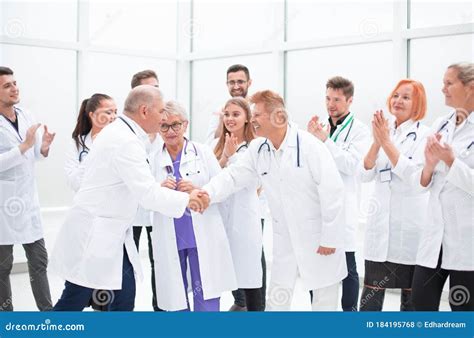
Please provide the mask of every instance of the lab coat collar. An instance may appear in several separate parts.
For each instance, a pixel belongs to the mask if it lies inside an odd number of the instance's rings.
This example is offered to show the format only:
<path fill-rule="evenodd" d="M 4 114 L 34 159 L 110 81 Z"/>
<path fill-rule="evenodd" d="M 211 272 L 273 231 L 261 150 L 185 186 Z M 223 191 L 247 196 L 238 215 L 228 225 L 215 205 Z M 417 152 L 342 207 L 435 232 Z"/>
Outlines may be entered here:
<path fill-rule="evenodd" d="M 287 146 L 290 147 L 297 147 L 297 127 L 295 126 L 290 122 L 288 125 L 287 134 L 286 136 L 287 140 Z"/>
<path fill-rule="evenodd" d="M 469 123 L 470 123 L 474 124 L 474 116 L 473 112 L 471 112 L 468 117 L 467 119 Z"/>
<path fill-rule="evenodd" d="M 184 143 L 182 152 L 181 157 L 180 165 L 184 163 L 188 162 L 192 160 L 197 156 L 196 151 L 195 145 L 190 141 L 186 138 Z M 162 150 L 160 156 L 159 166 L 163 168 L 167 166 L 172 166 L 172 160 L 170 155 L 166 148 L 165 144 L 163 144 Z"/>
<path fill-rule="evenodd" d="M 404 122 L 397 128 L 396 129 L 396 124 L 395 120 L 393 121 L 392 128 L 394 132 L 394 134 L 399 135 L 405 135 L 410 132 L 414 124 L 415 126 L 416 124 L 416 122 L 410 119 L 408 119 L 408 120 Z"/>
<path fill-rule="evenodd" d="M 275 147 L 270 140 L 271 139 L 267 139 L 269 144 L 271 145 L 271 149 L 274 151 L 280 151 L 284 150 L 287 146 L 291 146 L 293 145 L 291 142 L 293 138 L 292 135 L 292 129 L 290 125 L 291 124 L 288 124 L 284 139 L 281 144 L 278 150 Z M 294 144 L 296 145 L 296 137 L 295 135 L 295 140 Z"/>
<path fill-rule="evenodd" d="M 145 145 L 149 144 L 150 143 L 148 135 L 134 120 L 128 117 L 124 114 L 121 115 L 121 116 L 132 128 L 135 133 L 141 141 L 145 143 Z"/>
<path fill-rule="evenodd" d="M 22 129 L 24 128 L 23 123 L 19 123 L 18 126 L 19 126 L 19 130 L 17 131 L 13 126 L 10 121 L 8 121 L 7 117 L 2 114 L 0 118 L 0 124 L 2 124 L 6 126 L 6 128 L 9 128 L 13 134 L 17 139 L 19 142 L 23 142 L 23 141 L 20 135 Z M 22 111 L 19 107 L 14 107 L 14 112 L 15 110 L 17 120 L 23 119 L 22 118 Z"/>

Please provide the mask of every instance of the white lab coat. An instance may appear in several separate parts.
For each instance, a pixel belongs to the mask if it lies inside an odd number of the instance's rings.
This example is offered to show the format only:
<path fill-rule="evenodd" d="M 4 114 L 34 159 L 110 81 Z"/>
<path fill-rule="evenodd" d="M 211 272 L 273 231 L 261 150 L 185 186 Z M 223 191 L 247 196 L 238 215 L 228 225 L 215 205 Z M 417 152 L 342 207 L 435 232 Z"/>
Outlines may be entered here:
<path fill-rule="evenodd" d="M 131 224 L 139 204 L 150 210 L 158 210 L 171 216 L 177 216 L 183 213 L 189 200 L 188 194 L 173 191 L 163 188 L 155 180 L 146 161 L 145 143 L 148 136 L 133 120 L 123 116 L 133 129 L 134 133 L 120 118 L 103 129 L 95 139 L 94 146 L 89 153 L 81 186 L 74 199 L 73 206 L 59 232 L 51 258 L 51 267 L 65 280 L 88 288 L 116 290 L 122 287 L 122 270 L 124 245 L 137 277 L 142 278 L 139 257 L 133 239 Z"/>
<path fill-rule="evenodd" d="M 382 262 L 388 261 L 394 263 L 409 265 L 414 265 L 421 232 L 426 223 L 426 217 L 428 194 L 420 189 L 410 177 L 424 164 L 424 149 L 429 129 L 420 123 L 409 120 L 401 124 L 395 131 L 394 120 L 391 124 L 390 136 L 400 153 L 398 163 L 394 168 L 381 147 L 375 167 L 369 170 L 365 170 L 363 160 L 360 164 L 358 172 L 363 182 L 375 181 L 373 196 L 369 198 L 370 212 L 367 219 L 364 247 L 364 258 L 371 261 Z M 380 171 L 391 167 L 391 182 L 381 182 L 381 176 Z"/>
<path fill-rule="evenodd" d="M 199 259 L 200 273 L 204 299 L 213 299 L 221 296 L 222 292 L 233 290 L 237 288 L 233 263 L 229 245 L 219 210 L 217 205 L 211 205 L 202 215 L 191 211 L 191 214 Z M 170 311 L 182 310 L 187 308 L 187 304 L 178 251 L 173 217 L 167 215 L 162 211 L 153 213 L 153 229 L 152 233 L 156 278 L 157 301 L 160 308 Z M 221 169 L 213 153 L 207 146 L 192 142 L 187 142 L 181 158 L 180 171 L 183 179 L 190 180 L 195 186 L 201 186 L 208 182 L 210 178 L 216 175 Z M 156 158 L 156 179 L 158 183 L 165 180 L 168 174 L 166 166 L 173 166 L 169 153 L 162 147 Z M 173 216 L 177 218 L 182 217 L 183 212 Z"/>
<path fill-rule="evenodd" d="M 26 110 L 16 107 L 19 129 L 18 133 L 8 120 L 0 114 L 0 245 L 26 244 L 35 242 L 43 237 L 43 232 L 40 215 L 40 208 L 35 177 L 35 160 L 43 158 L 40 152 L 41 144 L 40 132 L 36 132 L 36 144 L 22 155 L 18 147 L 24 140 L 29 127 L 35 123 L 33 116 Z"/>
<path fill-rule="evenodd" d="M 75 192 L 79 190 L 84 174 L 85 167 L 85 163 L 87 158 L 88 153 L 92 147 L 92 143 L 91 131 L 87 135 L 83 136 L 84 140 L 85 147 L 81 145 L 77 146 L 75 141 L 73 138 L 70 142 L 69 148 L 66 154 L 66 158 L 64 168 L 66 176 L 67 183 L 71 189 Z"/>
<path fill-rule="evenodd" d="M 259 179 L 255 175 L 253 183 L 228 197 L 225 201 L 220 204 L 220 208 L 229 241 L 236 274 L 238 287 L 242 289 L 259 288 L 262 286 L 262 276 L 263 274 L 261 261 L 263 236 L 262 237 L 261 214 L 261 203 L 257 191 L 260 185 Z M 239 158 L 243 156 L 247 149 L 242 142 L 239 152 L 230 157 L 228 165 L 237 162 Z"/>
<path fill-rule="evenodd" d="M 474 145 L 471 145 L 474 140 L 474 116 L 472 112 L 466 121 L 456 128 L 456 115 L 451 113 L 435 121 L 431 133 L 437 133 L 445 122 L 449 121 L 445 128 L 440 132 L 443 136 L 442 141 L 450 144 L 453 149 L 456 158 L 450 169 L 442 161 L 437 165 L 435 172 L 428 188 L 430 192 L 428 221 L 421 238 L 416 261 L 417 265 L 433 268 L 437 267 L 441 246 L 443 251 L 441 267 L 448 270 L 469 271 L 474 271 L 474 205 L 473 201 L 474 191 Z M 422 169 L 416 174 L 416 180 L 419 184 Z"/>
<path fill-rule="evenodd" d="M 148 142 L 146 144 L 146 150 L 147 152 L 152 174 L 155 176 L 156 165 L 155 164 L 155 158 L 163 145 L 163 141 L 160 135 L 158 133 L 152 143 Z M 132 223 L 133 226 L 152 226 L 153 222 L 153 212 L 145 209 L 139 206 L 135 217 Z"/>
<path fill-rule="evenodd" d="M 337 140 L 333 141 L 329 136 L 326 140 L 325 143 L 332 155 L 344 183 L 345 189 L 345 199 L 344 203 L 345 215 L 345 224 L 346 228 L 345 243 L 344 247 L 346 252 L 352 252 L 356 251 L 357 245 L 357 234 L 359 214 L 360 181 L 355 173 L 360 162 L 369 149 L 370 143 L 370 132 L 366 125 L 355 118 L 342 131 L 338 134 L 344 123 L 338 125 L 336 130 L 333 135 L 338 135 Z"/>
<path fill-rule="evenodd" d="M 291 263 L 291 256 L 295 256 L 303 287 L 308 290 L 323 288 L 337 283 L 347 276 L 347 269 L 344 249 L 344 229 L 343 218 L 344 186 L 333 159 L 324 144 L 305 131 L 297 129 L 294 125 L 289 125 L 284 141 L 277 153 L 270 141 L 258 138 L 250 143 L 249 148 L 237 162 L 225 169 L 203 188 L 210 193 L 211 202 L 218 202 L 240 189 L 248 186 L 254 182 L 255 177 L 259 177 L 265 190 L 273 220 L 273 266 L 279 266 L 278 271 L 272 271 L 272 283 L 293 287 L 293 280 L 289 281 L 288 271 L 294 269 Z M 316 253 L 319 246 L 332 247 L 336 248 L 336 252 L 328 257 Z M 276 157 L 282 150 L 282 158 L 279 162 Z M 299 167 L 297 166 L 298 142 L 299 144 Z M 288 267 L 288 257 L 290 262 Z"/>

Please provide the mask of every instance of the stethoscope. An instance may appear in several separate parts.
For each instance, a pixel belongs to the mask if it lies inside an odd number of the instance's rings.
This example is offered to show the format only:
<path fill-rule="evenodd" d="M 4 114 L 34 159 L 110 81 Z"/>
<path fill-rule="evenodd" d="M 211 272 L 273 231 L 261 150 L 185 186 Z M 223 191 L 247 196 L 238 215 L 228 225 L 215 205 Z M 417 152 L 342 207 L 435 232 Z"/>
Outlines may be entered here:
<path fill-rule="evenodd" d="M 241 150 L 243 149 L 247 149 L 248 147 L 248 143 L 245 143 L 243 144 L 237 148 L 236 153 L 237 153 Z"/>
<path fill-rule="evenodd" d="M 297 132 L 296 136 L 297 156 L 297 167 L 300 168 L 301 168 L 300 161 L 300 148 L 299 135 Z M 268 142 L 268 139 L 264 139 L 266 140 L 259 146 L 257 154 L 260 156 L 260 154 L 264 147 L 266 147 L 267 153 L 270 154 L 271 150 L 270 146 Z M 264 176 L 268 174 L 268 171 L 264 171 L 261 175 Z"/>
<path fill-rule="evenodd" d="M 80 162 L 88 155 L 89 151 L 89 150 L 85 144 L 85 140 L 86 136 L 84 135 L 80 138 L 82 138 L 82 144 L 83 142 L 82 148 L 83 150 L 79 153 L 78 157 L 78 161 Z"/>
<path fill-rule="evenodd" d="M 343 125 L 342 128 L 341 127 L 335 136 L 334 134 L 331 138 L 335 143 L 341 133 L 345 128 L 347 125 L 347 123 L 350 123 L 349 126 L 349 128 L 347 132 L 343 141 L 344 146 L 345 145 L 347 141 L 349 135 L 351 131 L 354 121 L 354 114 L 353 116 L 351 112 L 349 119 L 346 124 Z M 335 132 L 336 133 L 337 129 Z"/>
<path fill-rule="evenodd" d="M 193 163 L 194 161 L 194 171 L 189 171 L 184 174 L 188 177 L 194 175 L 199 174 L 202 172 L 198 169 L 197 164 L 198 156 L 197 149 L 194 143 L 189 141 L 186 137 L 185 139 L 185 144 L 183 150 L 184 155 L 188 154 L 188 146 L 189 142 L 192 146 L 192 149 L 190 150 L 189 151 L 193 152 L 195 157 Z M 168 175 L 169 176 L 173 175 L 173 167 L 167 164 L 166 168 Z M 164 143 L 163 147 L 163 151 L 166 147 Z"/>
<path fill-rule="evenodd" d="M 132 132 L 136 135 L 136 133 L 131 126 L 123 117 L 119 116 L 118 118 L 126 124 Z M 149 158 L 146 158 L 146 162 L 149 164 L 150 164 L 149 160 L 147 159 Z"/>
<path fill-rule="evenodd" d="M 438 133 L 442 132 L 448 125 L 451 120 L 453 117 L 455 113 L 453 113 L 442 125 L 437 132 Z"/>
<path fill-rule="evenodd" d="M 456 112 L 454 112 L 441 126 L 437 132 L 437 133 L 441 133 L 448 125 L 451 121 Z M 471 147 L 473 146 L 474 142 L 474 141 L 470 141 L 472 142 L 467 146 L 465 150 L 460 153 L 460 156 L 463 158 L 469 155 Z"/>

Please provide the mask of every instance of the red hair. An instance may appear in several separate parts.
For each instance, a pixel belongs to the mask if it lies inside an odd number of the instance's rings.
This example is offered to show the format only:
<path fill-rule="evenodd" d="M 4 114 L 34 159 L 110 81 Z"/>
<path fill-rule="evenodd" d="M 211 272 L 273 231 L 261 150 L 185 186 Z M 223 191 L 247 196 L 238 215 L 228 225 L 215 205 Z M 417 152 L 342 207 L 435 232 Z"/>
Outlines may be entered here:
<path fill-rule="evenodd" d="M 427 102 L 425 90 L 423 85 L 419 82 L 415 80 L 409 79 L 401 79 L 395 87 L 390 94 L 387 100 L 387 105 L 390 112 L 391 112 L 391 106 L 390 102 L 393 97 L 400 86 L 407 84 L 411 85 L 413 89 L 412 102 L 412 110 L 410 119 L 417 121 L 421 120 L 425 117 L 427 108 Z"/>

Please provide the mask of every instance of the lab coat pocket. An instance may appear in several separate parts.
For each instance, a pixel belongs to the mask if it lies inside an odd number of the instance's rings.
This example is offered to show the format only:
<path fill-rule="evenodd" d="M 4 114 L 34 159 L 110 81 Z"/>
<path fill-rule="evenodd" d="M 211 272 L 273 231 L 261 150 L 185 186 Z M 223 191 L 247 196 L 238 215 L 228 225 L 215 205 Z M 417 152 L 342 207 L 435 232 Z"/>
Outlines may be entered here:
<path fill-rule="evenodd" d="M 88 255 L 97 259 L 104 260 L 112 258 L 120 257 L 120 254 L 123 249 L 125 235 L 125 231 L 123 231 L 123 220 L 119 220 L 111 218 L 96 217 L 93 221 L 93 229 L 89 243 L 86 251 Z"/>

